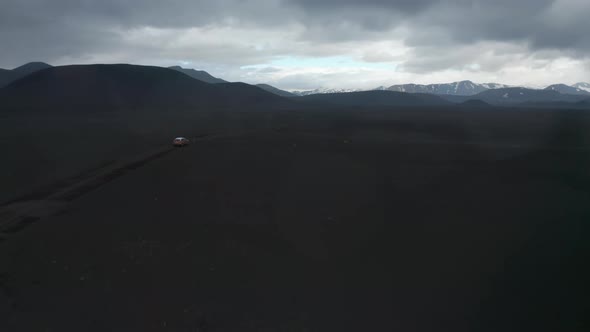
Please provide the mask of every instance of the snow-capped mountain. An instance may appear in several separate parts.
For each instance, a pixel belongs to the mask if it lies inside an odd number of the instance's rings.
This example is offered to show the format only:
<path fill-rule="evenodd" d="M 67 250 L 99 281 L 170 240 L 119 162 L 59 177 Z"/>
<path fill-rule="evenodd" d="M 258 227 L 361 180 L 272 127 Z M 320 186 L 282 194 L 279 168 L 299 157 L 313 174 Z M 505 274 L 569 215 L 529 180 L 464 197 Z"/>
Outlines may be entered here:
<path fill-rule="evenodd" d="M 579 89 L 584 90 L 590 92 L 590 83 L 581 82 L 573 85 L 573 87 Z"/>
<path fill-rule="evenodd" d="M 586 95 L 590 96 L 590 92 L 576 87 L 563 84 L 555 84 L 547 87 L 545 90 L 551 90 L 556 91 L 563 94 L 580 95 Z"/>
<path fill-rule="evenodd" d="M 414 84 L 394 85 L 388 88 L 388 90 L 393 91 L 412 93 L 423 93 L 443 95 L 471 96 L 490 89 L 506 88 L 507 86 L 502 84 L 492 83 L 479 84 L 466 80 L 468 81 L 463 81 L 444 84 L 432 84 L 426 85 Z"/>
<path fill-rule="evenodd" d="M 359 89 L 336 89 L 322 88 L 318 88 L 318 89 L 303 91 L 291 91 L 291 94 L 292 93 L 299 96 L 304 96 L 318 94 L 325 94 L 342 93 L 359 92 L 365 90 Z"/>
<path fill-rule="evenodd" d="M 473 96 L 489 90 L 493 90 L 515 88 L 519 87 L 496 83 L 477 83 L 467 80 L 463 81 L 443 84 L 430 84 L 426 85 L 418 84 L 410 84 L 394 85 L 389 87 L 381 86 L 374 89 L 371 91 L 380 91 L 384 90 L 409 93 L 421 93 L 445 96 L 453 96 L 464 97 Z M 542 86 L 536 87 L 521 87 L 527 90 L 550 90 L 558 92 L 562 94 L 577 95 L 590 95 L 590 84 L 581 82 L 571 86 L 563 84 L 557 84 L 544 88 Z M 347 93 L 351 92 L 370 91 L 371 90 L 353 89 L 333 89 L 319 88 L 319 89 L 303 91 L 292 91 L 292 93 L 298 96 L 304 96 L 316 94 Z"/>

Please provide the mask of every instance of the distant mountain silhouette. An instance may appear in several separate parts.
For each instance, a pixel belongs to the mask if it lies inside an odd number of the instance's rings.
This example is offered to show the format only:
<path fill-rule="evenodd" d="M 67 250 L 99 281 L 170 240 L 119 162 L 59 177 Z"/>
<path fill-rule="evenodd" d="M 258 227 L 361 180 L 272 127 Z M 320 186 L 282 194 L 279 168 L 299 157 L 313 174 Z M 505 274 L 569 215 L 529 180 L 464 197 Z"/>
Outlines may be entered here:
<path fill-rule="evenodd" d="M 295 97 L 296 95 L 290 92 L 282 90 L 267 84 L 257 84 L 256 86 L 264 90 L 277 95 L 284 97 Z"/>
<path fill-rule="evenodd" d="M 555 84 L 547 87 L 545 90 L 551 90 L 556 91 L 563 94 L 580 95 L 590 96 L 590 92 L 587 91 L 576 87 L 570 86 L 563 84 Z"/>
<path fill-rule="evenodd" d="M 182 110 L 227 107 L 236 107 L 245 108 L 262 105 L 267 106 L 284 105 L 290 101 L 252 86 L 240 83 L 209 84 L 194 79 L 176 71 L 164 68 L 121 64 L 123 65 L 80 65 L 56 67 L 34 73 L 5 87 L 0 90 L 0 110 L 40 110 L 44 111 L 55 110 L 100 110 L 105 111 L 131 109 Z"/>
<path fill-rule="evenodd" d="M 195 79 L 208 83 L 213 84 L 228 83 L 227 81 L 217 78 L 211 75 L 205 71 L 200 71 L 193 69 L 186 69 L 179 66 L 173 66 L 168 69 L 172 69 L 183 73 Z"/>
<path fill-rule="evenodd" d="M 423 94 L 414 94 L 390 91 L 376 91 L 369 91 L 329 94 L 317 94 L 299 97 L 298 100 L 306 102 L 329 105 L 346 106 L 429 106 L 449 105 L 451 103 L 435 95 Z"/>
<path fill-rule="evenodd" d="M 26 76 L 38 71 L 53 67 L 48 64 L 41 62 L 31 62 L 11 70 L 0 69 L 0 88 L 4 87 L 13 82 Z"/>

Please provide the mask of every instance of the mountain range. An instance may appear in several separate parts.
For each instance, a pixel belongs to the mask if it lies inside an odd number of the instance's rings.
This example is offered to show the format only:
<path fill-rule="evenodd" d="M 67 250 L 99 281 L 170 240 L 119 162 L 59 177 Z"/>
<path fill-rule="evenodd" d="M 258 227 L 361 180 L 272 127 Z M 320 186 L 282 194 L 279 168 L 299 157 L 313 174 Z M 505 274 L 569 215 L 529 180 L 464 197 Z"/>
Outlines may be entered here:
<path fill-rule="evenodd" d="M 478 84 L 467 80 L 465 81 L 456 82 L 445 84 L 432 84 L 426 85 L 414 84 L 394 85 L 386 89 L 392 91 L 412 93 L 425 93 L 439 95 L 472 96 L 491 89 L 506 88 L 510 86 L 494 83 Z"/>
<path fill-rule="evenodd" d="M 425 85 L 413 84 L 395 85 L 388 87 L 382 86 L 370 91 L 386 91 L 413 94 L 438 96 L 447 101 L 472 106 L 477 105 L 482 106 L 486 104 L 509 106 L 522 104 L 533 105 L 541 103 L 564 103 L 559 105 L 564 106 L 572 104 L 578 107 L 585 105 L 582 101 L 590 98 L 590 83 L 578 83 L 573 86 L 562 84 L 556 84 L 540 90 L 520 87 L 514 87 L 497 83 L 488 83 L 480 84 L 469 81 L 461 81 L 444 84 L 433 84 Z M 359 90 L 351 90 L 318 89 L 295 93 L 300 96 L 309 96 L 327 94 L 333 97 L 339 94 L 355 92 L 357 97 Z M 324 98 L 312 98 L 319 101 Z M 349 98 L 339 97 L 344 100 Z"/>
<path fill-rule="evenodd" d="M 581 82 L 574 85 L 556 84 L 543 89 L 532 89 L 513 87 L 495 83 L 479 84 L 469 81 L 424 85 L 411 84 L 382 87 L 367 91 L 347 89 L 320 89 L 291 93 L 266 84 L 251 85 L 243 83 L 229 83 L 206 72 L 174 66 L 169 68 L 129 65 L 81 65 L 53 67 L 40 61 L 9 70 L 0 70 L 0 108 L 5 109 L 78 109 L 83 108 L 107 110 L 152 108 L 156 109 L 223 107 L 262 105 L 275 107 L 279 105 L 290 107 L 296 103 L 309 105 L 388 106 L 409 106 L 446 105 L 453 103 L 469 106 L 500 105 L 549 105 L 562 107 L 588 107 L 590 103 L 590 84 Z"/>

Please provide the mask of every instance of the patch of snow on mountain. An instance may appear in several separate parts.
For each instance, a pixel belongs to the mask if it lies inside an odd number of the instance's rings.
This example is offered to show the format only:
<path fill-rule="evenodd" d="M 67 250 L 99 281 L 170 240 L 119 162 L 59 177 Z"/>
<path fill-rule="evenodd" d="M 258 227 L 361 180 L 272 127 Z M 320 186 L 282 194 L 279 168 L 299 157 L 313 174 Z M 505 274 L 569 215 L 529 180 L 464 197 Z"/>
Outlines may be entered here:
<path fill-rule="evenodd" d="M 584 91 L 590 92 L 590 83 L 587 83 L 581 82 L 573 85 L 574 88 L 580 89 Z"/>
<path fill-rule="evenodd" d="M 357 92 L 364 91 L 366 90 L 358 89 L 335 89 L 323 88 L 319 88 L 314 90 L 300 91 L 290 91 L 293 93 L 300 96 L 304 96 L 316 94 L 327 94 L 340 93 L 344 93 Z"/>
<path fill-rule="evenodd" d="M 479 85 L 487 89 L 496 89 L 507 88 L 511 87 L 511 86 L 503 84 L 495 83 L 483 83 Z"/>

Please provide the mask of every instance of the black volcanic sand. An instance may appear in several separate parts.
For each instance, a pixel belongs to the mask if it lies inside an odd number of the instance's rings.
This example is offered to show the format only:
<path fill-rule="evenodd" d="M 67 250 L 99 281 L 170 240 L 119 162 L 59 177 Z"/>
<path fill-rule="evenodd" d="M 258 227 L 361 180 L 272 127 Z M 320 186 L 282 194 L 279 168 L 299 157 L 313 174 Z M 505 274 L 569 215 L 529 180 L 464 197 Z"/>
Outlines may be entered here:
<path fill-rule="evenodd" d="M 24 196 L 39 192 L 51 192 L 57 183 L 85 174 L 123 159 L 153 150 L 163 146 L 169 146 L 176 136 L 185 136 L 191 138 L 199 135 L 215 133 L 231 133 L 267 127 L 271 115 L 258 112 L 238 112 L 207 111 L 145 112 L 134 111 L 126 112 L 88 112 L 81 108 L 78 112 L 14 113 L 0 113 L 0 150 L 2 154 L 0 165 L 0 204 Z"/>
<path fill-rule="evenodd" d="M 377 110 L 335 113 L 292 112 L 277 116 L 253 133 L 198 142 L 157 159 L 73 201 L 62 214 L 39 220 L 0 242 L 0 331 L 585 331 L 589 329 L 586 285 L 589 279 L 590 155 L 588 115 L 572 112 L 411 110 L 394 112 Z"/>

